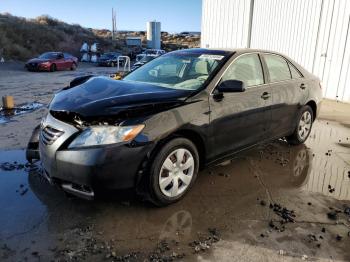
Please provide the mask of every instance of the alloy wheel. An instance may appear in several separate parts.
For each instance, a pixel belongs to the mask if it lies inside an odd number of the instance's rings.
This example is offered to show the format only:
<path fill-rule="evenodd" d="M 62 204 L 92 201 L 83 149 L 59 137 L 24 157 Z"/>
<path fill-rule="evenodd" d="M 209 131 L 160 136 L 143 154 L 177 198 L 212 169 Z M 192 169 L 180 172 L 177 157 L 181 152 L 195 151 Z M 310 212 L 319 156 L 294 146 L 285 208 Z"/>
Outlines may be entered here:
<path fill-rule="evenodd" d="M 308 136 L 311 130 L 312 122 L 312 117 L 310 112 L 309 111 L 305 111 L 302 115 L 299 122 L 298 128 L 298 132 L 300 139 L 304 141 Z"/>
<path fill-rule="evenodd" d="M 171 152 L 165 159 L 160 170 L 159 179 L 159 187 L 162 193 L 166 196 L 172 198 L 176 197 L 182 194 L 188 187 L 191 183 L 193 176 L 195 168 L 195 163 L 194 158 L 190 151 L 184 148 L 180 148 Z"/>

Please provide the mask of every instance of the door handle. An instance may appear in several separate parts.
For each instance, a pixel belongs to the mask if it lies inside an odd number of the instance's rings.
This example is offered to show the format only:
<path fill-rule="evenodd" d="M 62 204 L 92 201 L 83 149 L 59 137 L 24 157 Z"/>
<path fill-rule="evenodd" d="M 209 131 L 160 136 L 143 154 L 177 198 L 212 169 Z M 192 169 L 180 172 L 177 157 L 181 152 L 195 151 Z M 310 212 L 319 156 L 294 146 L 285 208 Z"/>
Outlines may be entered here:
<path fill-rule="evenodd" d="M 264 92 L 261 96 L 262 99 L 267 100 L 269 97 L 270 99 L 270 93 L 266 92 Z"/>
<path fill-rule="evenodd" d="M 300 88 L 304 90 L 306 87 L 306 86 L 303 82 L 300 86 Z"/>

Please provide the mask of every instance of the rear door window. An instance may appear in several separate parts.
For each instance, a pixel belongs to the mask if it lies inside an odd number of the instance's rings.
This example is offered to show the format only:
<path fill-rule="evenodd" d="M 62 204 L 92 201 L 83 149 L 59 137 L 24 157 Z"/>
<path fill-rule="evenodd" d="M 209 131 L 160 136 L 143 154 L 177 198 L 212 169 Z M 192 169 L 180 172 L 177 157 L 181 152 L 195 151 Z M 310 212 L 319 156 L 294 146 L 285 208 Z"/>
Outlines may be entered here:
<path fill-rule="evenodd" d="M 260 59 L 257 54 L 246 54 L 239 57 L 230 66 L 224 74 L 221 81 L 232 80 L 239 80 L 245 83 L 245 86 L 248 87 L 264 84 L 264 78 Z"/>
<path fill-rule="evenodd" d="M 280 56 L 279 55 L 265 54 L 264 55 L 265 61 L 268 69 L 270 78 L 270 82 L 274 82 L 283 81 L 291 79 L 291 74 L 286 60 Z"/>

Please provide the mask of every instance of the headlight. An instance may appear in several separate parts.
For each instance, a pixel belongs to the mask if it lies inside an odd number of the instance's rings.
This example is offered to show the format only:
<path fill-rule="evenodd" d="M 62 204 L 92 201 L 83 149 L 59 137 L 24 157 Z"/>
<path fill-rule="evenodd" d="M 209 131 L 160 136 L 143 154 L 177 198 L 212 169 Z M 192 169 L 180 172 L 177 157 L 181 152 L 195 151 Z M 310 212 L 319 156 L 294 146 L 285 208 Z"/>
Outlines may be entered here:
<path fill-rule="evenodd" d="M 77 137 L 71 143 L 68 148 L 74 148 L 90 146 L 99 145 L 103 145 L 112 144 L 120 142 L 126 142 L 131 140 L 135 138 L 143 129 L 145 125 L 137 125 L 135 126 L 93 126 L 86 129 Z"/>
<path fill-rule="evenodd" d="M 50 62 L 42 62 L 41 65 L 50 65 Z"/>

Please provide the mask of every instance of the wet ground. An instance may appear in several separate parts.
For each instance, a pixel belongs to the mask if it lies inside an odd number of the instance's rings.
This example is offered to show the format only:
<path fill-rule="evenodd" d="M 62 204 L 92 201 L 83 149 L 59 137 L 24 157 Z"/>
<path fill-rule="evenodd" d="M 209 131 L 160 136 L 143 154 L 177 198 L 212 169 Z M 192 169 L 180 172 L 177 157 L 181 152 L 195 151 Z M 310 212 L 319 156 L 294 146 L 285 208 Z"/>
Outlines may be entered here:
<path fill-rule="evenodd" d="M 0 261 L 142 261 L 146 260 L 157 261 L 291 261 L 297 260 L 324 261 L 350 261 L 350 154 L 350 124 L 349 114 L 341 114 L 336 110 L 340 105 L 327 102 L 323 119 L 337 119 L 338 123 L 328 120 L 318 120 L 314 125 L 312 134 L 305 145 L 290 147 L 283 141 L 276 141 L 240 154 L 219 166 L 208 168 L 201 172 L 193 188 L 183 200 L 167 208 L 156 208 L 140 201 L 130 192 L 114 192 L 92 202 L 76 199 L 49 185 L 40 175 L 40 162 L 33 165 L 26 163 L 23 150 L 31 131 L 31 125 L 36 124 L 43 108 L 21 116 L 14 116 L 11 122 L 0 125 L 0 236 Z M 52 89 L 45 86 L 41 92 L 51 92 L 60 85 L 52 85 Z M 48 102 L 49 94 L 37 100 L 42 103 Z M 7 136 L 10 129 L 13 135 Z M 58 72 L 62 74 L 71 72 Z"/>
<path fill-rule="evenodd" d="M 73 258 L 92 261 L 103 258 L 112 261 L 129 254 L 136 261 L 146 258 L 178 258 L 182 260 L 239 260 L 240 256 L 249 257 L 248 261 L 256 258 L 257 254 L 266 260 L 298 258 L 319 259 L 350 260 L 350 213 L 346 215 L 346 205 L 350 206 L 350 129 L 334 122 L 318 121 L 311 136 L 305 146 L 289 147 L 283 140 L 259 147 L 239 155 L 233 160 L 202 171 L 193 189 L 183 201 L 166 208 L 155 208 L 134 198 L 132 194 L 117 194 L 112 199 L 102 198 L 94 202 L 89 202 L 67 197 L 64 193 L 50 186 L 40 175 L 39 165 L 25 166 L 24 152 L 20 150 L 2 151 L 0 155 L 2 169 L 0 173 L 0 238 L 1 258 L 8 261 L 37 260 L 48 261 L 52 258 L 65 261 Z"/>

